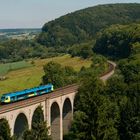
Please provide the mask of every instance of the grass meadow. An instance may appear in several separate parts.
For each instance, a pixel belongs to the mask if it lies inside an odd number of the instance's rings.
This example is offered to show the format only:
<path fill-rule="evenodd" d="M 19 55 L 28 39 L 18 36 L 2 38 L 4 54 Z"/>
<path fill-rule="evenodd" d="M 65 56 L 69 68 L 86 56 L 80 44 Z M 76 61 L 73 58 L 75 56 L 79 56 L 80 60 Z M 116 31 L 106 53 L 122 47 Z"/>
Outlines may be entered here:
<path fill-rule="evenodd" d="M 79 71 L 82 66 L 88 67 L 90 66 L 92 62 L 89 60 L 84 60 L 78 57 L 73 57 L 73 58 L 69 55 L 66 55 L 62 56 L 45 59 L 40 59 L 32 60 L 28 60 L 28 62 L 24 61 L 25 65 L 22 65 L 22 67 L 18 67 L 10 66 L 12 67 L 12 71 L 7 70 L 6 66 L 8 65 L 9 68 L 10 64 L 4 64 L 0 65 L 0 68 L 4 69 L 5 67 L 5 70 L 1 70 L 1 73 L 6 74 L 4 75 L 8 78 L 6 80 L 2 81 L 0 81 L 0 94 L 1 94 L 9 92 L 18 91 L 24 89 L 33 87 L 38 86 L 41 82 L 41 78 L 44 74 L 43 69 L 43 65 L 44 65 L 49 62 L 52 61 L 60 63 L 63 66 L 71 66 L 77 71 Z M 23 61 L 21 62 L 17 62 L 17 64 L 23 63 Z M 33 66 L 31 63 L 33 63 L 34 62 Z M 15 64 L 16 66 L 16 63 Z"/>

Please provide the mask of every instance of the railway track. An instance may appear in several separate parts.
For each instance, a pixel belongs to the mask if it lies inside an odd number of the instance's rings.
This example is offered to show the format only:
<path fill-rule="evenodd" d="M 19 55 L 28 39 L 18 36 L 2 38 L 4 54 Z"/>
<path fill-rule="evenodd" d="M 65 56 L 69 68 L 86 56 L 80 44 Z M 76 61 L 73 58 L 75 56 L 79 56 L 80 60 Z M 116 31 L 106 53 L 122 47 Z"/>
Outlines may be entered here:
<path fill-rule="evenodd" d="M 46 100 L 47 99 L 61 96 L 67 94 L 74 92 L 76 92 L 78 89 L 78 85 L 74 84 L 72 85 L 70 85 L 60 88 L 57 89 L 53 92 L 39 96 L 34 97 L 24 100 L 23 100 L 9 104 L 4 105 L 0 106 L 0 114 L 11 111 L 12 110 L 17 109 L 31 105 L 37 103 L 39 103 Z M 109 66 L 109 70 L 101 75 L 100 78 L 101 80 L 106 81 L 114 72 L 116 65 L 114 62 L 108 61 Z"/>
<path fill-rule="evenodd" d="M 47 99 L 57 97 L 68 94 L 74 92 L 78 90 L 78 85 L 74 84 L 72 85 L 66 86 L 55 90 L 55 91 L 48 94 L 46 94 L 39 96 L 34 97 L 24 100 L 23 100 L 16 102 L 0 106 L 0 114 L 4 113 L 17 109 L 31 105 L 37 103 L 39 103 L 46 100 Z"/>
<path fill-rule="evenodd" d="M 113 75 L 116 67 L 116 63 L 112 62 L 113 61 L 108 61 L 109 68 L 108 71 L 107 71 L 101 75 L 100 74 L 100 79 L 104 82 Z"/>

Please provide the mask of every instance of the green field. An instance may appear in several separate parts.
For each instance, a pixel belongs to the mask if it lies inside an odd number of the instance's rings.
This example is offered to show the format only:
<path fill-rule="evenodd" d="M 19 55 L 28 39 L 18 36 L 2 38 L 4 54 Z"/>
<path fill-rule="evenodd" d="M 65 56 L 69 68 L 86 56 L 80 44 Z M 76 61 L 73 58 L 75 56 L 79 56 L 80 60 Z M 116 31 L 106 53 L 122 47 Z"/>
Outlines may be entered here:
<path fill-rule="evenodd" d="M 0 76 L 3 75 L 7 74 L 9 71 L 18 70 L 16 69 L 21 69 L 33 66 L 31 65 L 32 64 L 25 61 L 21 61 L 19 62 L 10 63 L 4 64 L 0 64 Z"/>
<path fill-rule="evenodd" d="M 34 60 L 34 66 L 31 65 L 32 60 L 29 60 L 27 63 L 26 61 L 24 67 L 14 67 L 12 65 L 12 71 L 8 72 L 6 68 L 7 65 L 7 67 L 11 64 L 6 64 L 0 65 L 2 68 L 2 66 L 5 67 L 5 72 L 4 70 L 0 73 L 8 73 L 5 75 L 7 78 L 7 79 L 3 81 L 0 81 L 0 94 L 6 93 L 9 92 L 16 91 L 37 86 L 41 83 L 41 78 L 44 74 L 43 69 L 43 65 L 44 65 L 50 61 L 54 61 L 59 63 L 63 66 L 72 66 L 77 72 L 83 66 L 88 67 L 91 65 L 91 61 L 89 60 L 84 60 L 78 57 L 71 58 L 71 56 L 69 55 L 66 55 L 62 56 L 45 59 L 40 59 Z M 23 63 L 23 61 L 21 62 L 17 62 L 17 64 Z M 15 65 L 16 66 L 16 62 Z M 2 69 L 4 69 L 3 67 Z M 14 70 L 15 69 L 17 70 Z"/>

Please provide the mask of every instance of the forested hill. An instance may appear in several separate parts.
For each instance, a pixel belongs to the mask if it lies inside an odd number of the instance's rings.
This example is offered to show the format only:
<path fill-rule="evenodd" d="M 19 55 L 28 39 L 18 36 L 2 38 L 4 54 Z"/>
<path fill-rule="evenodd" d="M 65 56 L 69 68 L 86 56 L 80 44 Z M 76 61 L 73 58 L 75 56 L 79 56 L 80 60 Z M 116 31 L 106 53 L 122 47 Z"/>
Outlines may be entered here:
<path fill-rule="evenodd" d="M 95 51 L 93 52 L 99 53 L 103 55 L 108 56 L 114 59 L 126 58 L 132 55 L 139 54 L 140 54 L 140 24 L 136 24 L 132 23 L 134 24 L 122 25 L 113 25 L 98 33 L 96 40 L 96 42 L 93 49 Z"/>
<path fill-rule="evenodd" d="M 49 22 L 44 25 L 42 29 L 42 33 L 40 34 L 38 38 L 38 42 L 44 45 L 49 46 L 66 46 L 84 42 L 93 38 L 99 30 L 104 29 L 104 28 L 113 24 L 125 24 L 133 22 L 140 22 L 140 4 L 109 4 L 107 5 L 101 5 L 77 11 L 73 13 L 69 14 L 68 14 L 57 19 Z"/>

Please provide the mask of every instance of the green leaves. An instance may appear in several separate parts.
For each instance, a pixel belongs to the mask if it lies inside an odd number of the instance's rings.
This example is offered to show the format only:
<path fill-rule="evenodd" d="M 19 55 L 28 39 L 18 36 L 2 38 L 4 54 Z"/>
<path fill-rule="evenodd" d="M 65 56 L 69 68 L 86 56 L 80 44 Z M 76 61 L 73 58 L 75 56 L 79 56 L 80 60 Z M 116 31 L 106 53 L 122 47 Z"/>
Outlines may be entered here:
<path fill-rule="evenodd" d="M 129 83 L 140 81 L 140 61 L 138 56 L 138 60 L 135 56 L 133 58 L 129 58 L 129 59 L 125 61 L 121 61 L 119 65 L 119 67 L 121 71 L 124 76 L 126 82 Z"/>
<path fill-rule="evenodd" d="M 5 119 L 0 119 L 0 140 L 12 140 L 10 133 L 10 128 L 7 120 Z"/>
<path fill-rule="evenodd" d="M 139 20 L 140 18 L 139 11 L 140 13 L 140 5 L 138 4 L 111 4 L 109 5 L 101 5 L 85 9 L 69 14 L 68 14 L 45 24 L 42 29 L 42 32 L 38 38 L 38 42 L 48 47 L 52 47 L 65 46 L 67 47 L 76 44 L 80 44 L 87 41 L 91 40 L 95 37 L 97 32 L 104 29 L 109 26 L 115 24 L 124 24 L 134 22 Z"/>
<path fill-rule="evenodd" d="M 76 77 L 77 79 L 76 74 L 77 74 L 72 67 L 67 66 L 63 68 L 61 65 L 52 61 L 50 62 L 44 66 L 44 70 L 45 74 L 43 77 L 43 84 L 53 83 L 51 84 L 53 84 L 55 88 L 61 87 L 68 84 L 72 84 L 72 83 L 76 82 Z"/>
<path fill-rule="evenodd" d="M 71 135 L 75 138 L 73 139 L 81 140 L 85 140 L 83 139 L 90 140 L 94 140 L 98 139 L 103 140 L 109 140 L 107 139 L 114 140 L 118 140 L 118 131 L 116 128 L 116 123 L 118 122 L 119 116 L 119 112 L 118 108 L 115 103 L 110 102 L 108 98 L 102 95 L 104 91 L 104 87 L 103 83 L 96 78 L 95 77 L 91 77 L 86 81 L 84 83 L 80 88 L 77 95 L 76 94 L 75 104 L 75 108 L 76 112 L 75 112 L 73 124 L 71 129 L 70 134 Z"/>
<path fill-rule="evenodd" d="M 100 53 L 104 55 L 109 56 L 112 58 L 125 58 L 131 55 L 139 52 L 140 44 L 139 46 L 140 36 L 140 25 L 138 24 L 132 24 L 128 25 L 113 25 L 103 31 L 101 31 L 98 35 L 96 43 L 94 49 L 95 52 Z"/>
<path fill-rule="evenodd" d="M 27 129 L 24 133 L 23 135 L 23 139 L 26 140 L 34 140 L 32 139 L 37 140 L 50 140 L 50 137 L 48 135 L 48 130 L 46 121 L 44 121 L 43 111 L 41 106 L 40 106 L 35 110 L 32 120 L 32 129 L 30 130 Z"/>

